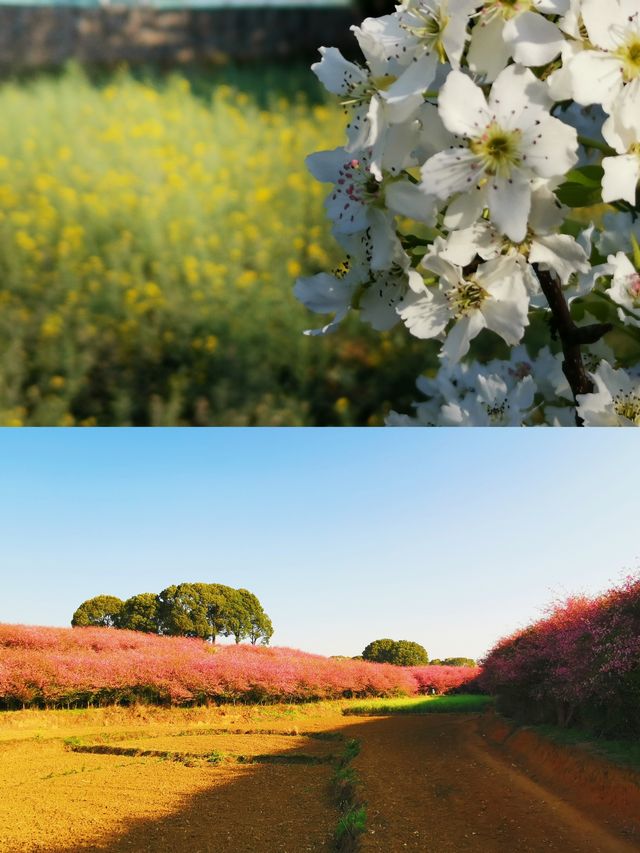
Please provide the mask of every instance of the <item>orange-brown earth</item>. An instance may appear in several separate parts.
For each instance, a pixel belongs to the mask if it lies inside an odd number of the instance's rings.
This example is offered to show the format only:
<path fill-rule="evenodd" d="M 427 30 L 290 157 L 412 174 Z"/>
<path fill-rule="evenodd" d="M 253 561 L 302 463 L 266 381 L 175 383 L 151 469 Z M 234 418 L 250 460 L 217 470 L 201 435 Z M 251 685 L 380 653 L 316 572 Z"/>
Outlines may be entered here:
<path fill-rule="evenodd" d="M 15 712 L 0 715 L 0 850 L 7 853 L 27 851 L 139 851 L 201 853 L 291 853 L 330 850 L 338 812 L 331 795 L 331 763 L 319 763 L 344 749 L 344 740 L 309 736 L 324 731 L 360 741 L 361 751 L 351 766 L 359 773 L 368 814 L 367 830 L 360 843 L 363 853 L 408 851 L 423 853 L 522 853 L 552 850 L 564 853 L 624 853 L 640 849 L 640 828 L 633 822 L 606 821 L 606 812 L 586 807 L 578 777 L 573 788 L 527 765 L 524 746 L 510 751 L 509 740 L 490 733 L 477 715 L 440 714 L 424 716 L 342 717 L 340 702 L 312 706 L 221 709 L 99 709 L 83 711 Z M 236 757 L 249 755 L 314 760 L 306 764 L 237 763 Z M 153 755 L 125 755 L 73 751 L 80 747 L 153 751 Z"/>

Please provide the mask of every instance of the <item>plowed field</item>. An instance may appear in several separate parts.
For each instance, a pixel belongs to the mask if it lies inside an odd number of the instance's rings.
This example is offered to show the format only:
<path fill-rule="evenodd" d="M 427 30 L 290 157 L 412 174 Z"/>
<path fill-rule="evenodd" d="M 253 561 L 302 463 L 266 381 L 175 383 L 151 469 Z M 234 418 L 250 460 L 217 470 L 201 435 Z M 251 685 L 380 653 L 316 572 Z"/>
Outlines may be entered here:
<path fill-rule="evenodd" d="M 438 714 L 429 716 L 343 717 L 338 703 L 294 708 L 132 710 L 118 709 L 4 713 L 0 720 L 0 848 L 3 853 L 83 851 L 151 851 L 155 853 L 300 853 L 333 849 L 333 833 L 339 817 L 330 782 L 335 759 L 348 739 L 358 739 L 362 749 L 351 765 L 361 778 L 361 797 L 367 804 L 367 829 L 360 839 L 362 853 L 393 853 L 410 850 L 420 853 L 535 853 L 552 849 L 564 853 L 629 853 L 640 848 L 639 838 L 600 818 L 598 822 L 566 792 L 543 786 L 515 763 L 507 748 L 484 737 L 476 714 Z"/>

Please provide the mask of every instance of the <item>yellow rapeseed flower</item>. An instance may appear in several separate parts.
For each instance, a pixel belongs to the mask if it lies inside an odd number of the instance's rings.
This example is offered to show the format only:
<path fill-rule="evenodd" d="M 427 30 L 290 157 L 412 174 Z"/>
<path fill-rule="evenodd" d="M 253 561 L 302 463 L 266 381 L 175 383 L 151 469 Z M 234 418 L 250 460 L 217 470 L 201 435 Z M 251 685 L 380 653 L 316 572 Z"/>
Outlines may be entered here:
<path fill-rule="evenodd" d="M 298 260 L 292 259 L 287 260 L 287 273 L 292 279 L 298 277 L 302 272 L 302 266 Z"/>
<path fill-rule="evenodd" d="M 63 324 L 63 319 L 58 313 L 50 313 L 45 318 L 41 325 L 40 329 L 41 333 L 44 338 L 56 338 L 61 332 Z"/>

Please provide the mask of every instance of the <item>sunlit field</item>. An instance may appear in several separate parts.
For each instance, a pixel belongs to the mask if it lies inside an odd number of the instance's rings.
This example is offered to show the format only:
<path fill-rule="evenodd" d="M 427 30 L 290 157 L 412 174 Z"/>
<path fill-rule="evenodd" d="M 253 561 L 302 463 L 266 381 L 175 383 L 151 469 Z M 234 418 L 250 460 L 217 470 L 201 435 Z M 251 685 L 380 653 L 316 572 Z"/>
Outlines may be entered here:
<path fill-rule="evenodd" d="M 345 715 L 367 716 L 372 715 L 447 713 L 474 713 L 484 711 L 491 707 L 494 701 L 493 697 L 479 694 L 455 694 L 451 695 L 441 695 L 413 697 L 402 697 L 381 699 L 377 698 L 351 703 L 344 711 Z"/>
<path fill-rule="evenodd" d="M 240 71 L 195 76 L 134 76 L 124 70 L 93 81 L 75 67 L 58 76 L 44 75 L 0 85 L 0 350 L 0 424 L 9 425 L 230 424 L 326 424 L 379 423 L 388 404 L 407 408 L 414 396 L 413 381 L 425 366 L 425 350 L 400 330 L 382 337 L 353 323 L 337 336 L 321 341 L 302 336 L 303 329 L 319 325 L 320 317 L 308 314 L 292 297 L 294 278 L 329 268 L 341 259 L 327 227 L 322 202 L 327 189 L 308 176 L 303 160 L 310 151 L 341 144 L 343 119 L 337 105 L 322 101 L 307 68 Z"/>

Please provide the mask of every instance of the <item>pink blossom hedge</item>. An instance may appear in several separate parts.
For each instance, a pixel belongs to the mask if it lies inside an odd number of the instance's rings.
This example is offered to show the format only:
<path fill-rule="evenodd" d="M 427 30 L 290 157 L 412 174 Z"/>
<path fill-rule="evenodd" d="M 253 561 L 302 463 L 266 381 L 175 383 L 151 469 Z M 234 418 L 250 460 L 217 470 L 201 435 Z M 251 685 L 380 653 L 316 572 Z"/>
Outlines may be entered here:
<path fill-rule="evenodd" d="M 265 648 L 246 645 L 213 646 L 197 639 L 164 637 L 131 631 L 99 628 L 64 629 L 10 625 L 0 625 L 0 706 L 6 708 L 34 705 L 55 706 L 131 701 L 182 703 L 208 701 L 297 701 L 339 698 L 345 696 L 384 696 L 433 692 L 442 693 L 457 689 L 477 676 L 478 668 L 429 666 L 406 668 L 347 659 L 337 660 L 285 648 Z"/>
<path fill-rule="evenodd" d="M 595 597 L 574 596 L 551 606 L 544 618 L 500 641 L 485 659 L 481 683 L 485 689 L 499 696 L 499 707 L 530 722 L 552 722 L 563 726 L 583 725 L 604 736 L 640 735 L 640 576 L 628 577 L 623 584 Z"/>

